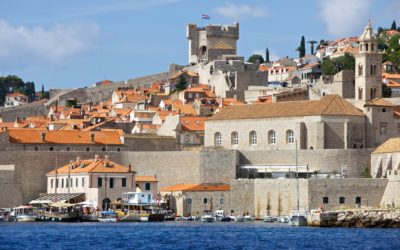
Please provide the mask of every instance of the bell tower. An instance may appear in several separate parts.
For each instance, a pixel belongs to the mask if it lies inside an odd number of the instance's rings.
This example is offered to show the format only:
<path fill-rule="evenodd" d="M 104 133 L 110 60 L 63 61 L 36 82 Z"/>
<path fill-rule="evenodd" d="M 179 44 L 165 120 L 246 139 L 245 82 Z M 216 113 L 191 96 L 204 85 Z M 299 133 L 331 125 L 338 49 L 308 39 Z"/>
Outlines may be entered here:
<path fill-rule="evenodd" d="M 363 33 L 359 38 L 359 53 L 355 57 L 355 100 L 360 103 L 365 103 L 376 98 L 382 98 L 381 73 L 382 56 L 378 49 L 378 40 L 372 28 L 369 20 L 367 25 L 364 29 Z"/>

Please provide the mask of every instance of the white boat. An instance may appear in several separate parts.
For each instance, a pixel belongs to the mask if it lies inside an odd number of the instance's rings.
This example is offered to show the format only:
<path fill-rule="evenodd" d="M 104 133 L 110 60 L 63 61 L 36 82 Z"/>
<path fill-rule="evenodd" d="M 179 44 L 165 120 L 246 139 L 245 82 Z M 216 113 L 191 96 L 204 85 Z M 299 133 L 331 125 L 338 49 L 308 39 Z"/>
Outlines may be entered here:
<path fill-rule="evenodd" d="M 224 217 L 225 218 L 224 210 L 217 210 L 214 212 L 214 216 L 217 221 L 221 221 Z"/>
<path fill-rule="evenodd" d="M 279 222 L 282 223 L 288 223 L 290 219 L 290 217 L 288 216 L 282 216 L 279 218 Z"/>
<path fill-rule="evenodd" d="M 116 212 L 110 211 L 104 211 L 102 212 L 101 213 L 101 217 L 98 218 L 98 221 L 101 222 L 117 222 L 118 220 L 118 216 Z"/>
<path fill-rule="evenodd" d="M 204 222 L 215 222 L 216 220 L 214 216 L 207 214 L 205 216 L 204 214 L 201 218 L 201 221 Z"/>
<path fill-rule="evenodd" d="M 293 209 L 290 215 L 289 224 L 289 225 L 294 226 L 307 226 L 307 215 L 305 211 L 296 209 Z"/>
<path fill-rule="evenodd" d="M 17 222 L 33 222 L 37 220 L 37 209 L 33 207 L 30 205 L 26 206 L 21 206 L 13 208 L 13 211 L 11 215 Z"/>
<path fill-rule="evenodd" d="M 264 216 L 264 217 L 262 221 L 265 222 L 271 223 L 274 222 L 274 218 L 271 216 L 268 215 Z"/>
<path fill-rule="evenodd" d="M 235 222 L 244 222 L 245 221 L 244 217 L 239 215 L 240 216 L 234 216 L 230 217 L 234 219 L 232 220 Z"/>
<path fill-rule="evenodd" d="M 252 216 L 248 215 L 247 215 L 243 217 L 245 219 L 243 220 L 249 222 L 250 221 L 254 221 L 254 218 Z"/>

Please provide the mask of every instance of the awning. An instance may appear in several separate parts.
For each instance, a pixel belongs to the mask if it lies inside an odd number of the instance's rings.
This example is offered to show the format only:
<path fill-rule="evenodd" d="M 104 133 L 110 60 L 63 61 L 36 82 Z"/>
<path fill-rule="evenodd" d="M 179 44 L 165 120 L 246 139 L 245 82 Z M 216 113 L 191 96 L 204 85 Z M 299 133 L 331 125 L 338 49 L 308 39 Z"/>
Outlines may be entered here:
<path fill-rule="evenodd" d="M 292 172 L 307 173 L 309 172 L 308 167 L 308 165 L 298 164 L 300 165 L 288 164 L 266 164 L 264 165 L 242 165 L 241 168 L 244 169 L 250 169 L 255 170 L 260 173 L 264 173 L 283 172 Z"/>
<path fill-rule="evenodd" d="M 67 201 L 71 199 L 77 198 L 81 196 L 82 196 L 83 199 L 84 193 L 79 193 L 61 194 L 56 194 L 52 193 L 54 194 L 48 194 L 44 195 L 37 199 L 31 201 L 29 204 L 50 204 L 58 202 L 63 202 Z"/>
<path fill-rule="evenodd" d="M 58 201 L 60 202 L 53 203 L 49 206 L 53 207 L 62 208 L 68 207 L 71 207 L 75 205 L 75 204 L 66 203 L 62 201 Z"/>

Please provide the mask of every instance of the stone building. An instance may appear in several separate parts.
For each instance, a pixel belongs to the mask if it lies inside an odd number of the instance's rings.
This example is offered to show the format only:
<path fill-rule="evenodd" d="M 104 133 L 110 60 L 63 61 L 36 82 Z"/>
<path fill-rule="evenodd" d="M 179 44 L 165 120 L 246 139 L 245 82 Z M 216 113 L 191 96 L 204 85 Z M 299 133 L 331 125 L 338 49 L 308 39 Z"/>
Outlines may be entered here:
<path fill-rule="evenodd" d="M 68 164 L 47 173 L 47 194 L 77 194 L 81 193 L 85 194 L 86 201 L 106 211 L 110 206 L 111 202 L 117 200 L 122 200 L 122 192 L 136 192 L 136 187 L 135 176 L 136 172 L 132 170 L 131 164 L 127 167 L 116 163 L 109 160 L 107 156 L 103 159 L 100 159 L 97 154 L 94 159 L 82 159 L 78 158 L 76 161 L 72 161 Z"/>
<path fill-rule="evenodd" d="M 400 205 L 400 138 L 399 137 L 395 138 L 391 138 L 385 142 L 374 151 L 371 156 L 371 174 L 373 178 L 379 178 L 388 180 L 388 186 L 383 196 L 381 204 L 382 206 L 399 207 Z"/>
<path fill-rule="evenodd" d="M 229 194 L 230 186 L 225 184 L 178 184 L 176 185 L 167 187 L 160 189 L 160 193 L 163 200 L 169 207 L 175 211 L 177 215 L 186 216 L 202 216 L 204 211 L 208 211 L 223 210 L 227 211 L 230 206 L 229 201 Z"/>
<path fill-rule="evenodd" d="M 7 93 L 5 99 L 5 104 L 4 102 L 5 107 L 11 107 L 23 105 L 29 102 L 29 98 L 27 96 L 20 93 Z"/>
<path fill-rule="evenodd" d="M 230 106 L 223 109 L 205 122 L 205 146 L 221 146 L 228 149 L 251 150 L 295 150 L 295 141 L 298 140 L 298 149 L 336 149 L 359 148 L 365 147 L 364 114 L 342 98 L 336 95 L 330 95 L 316 101 L 300 101 L 282 102 L 267 104 L 257 104 Z"/>
<path fill-rule="evenodd" d="M 217 59 L 223 55 L 236 55 L 236 50 L 237 46 L 236 43 L 239 38 L 239 23 L 235 22 L 233 26 L 208 25 L 205 27 L 199 27 L 195 24 L 188 24 L 187 29 L 187 38 L 189 41 L 189 64 L 192 65 L 197 64 L 201 62 L 210 62 Z"/>

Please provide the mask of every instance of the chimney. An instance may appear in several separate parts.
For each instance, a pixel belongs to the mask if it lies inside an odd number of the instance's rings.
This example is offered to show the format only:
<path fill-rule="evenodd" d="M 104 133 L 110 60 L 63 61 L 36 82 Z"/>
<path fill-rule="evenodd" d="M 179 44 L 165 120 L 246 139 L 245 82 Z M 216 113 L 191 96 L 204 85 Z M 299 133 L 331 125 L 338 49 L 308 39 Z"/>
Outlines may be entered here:
<path fill-rule="evenodd" d="M 44 142 L 45 142 L 46 133 L 44 132 L 42 132 L 41 135 L 41 141 Z"/>
<path fill-rule="evenodd" d="M 97 154 L 95 154 L 95 158 L 94 159 L 96 163 L 99 159 L 99 155 Z"/>
<path fill-rule="evenodd" d="M 20 122 L 20 120 L 18 116 L 16 116 L 15 122 L 18 123 Z"/>
<path fill-rule="evenodd" d="M 94 132 L 91 132 L 90 137 L 90 142 L 93 143 L 94 143 L 94 139 L 95 135 Z"/>
<path fill-rule="evenodd" d="M 128 166 L 129 170 L 129 172 L 132 172 L 132 168 L 130 163 Z"/>
<path fill-rule="evenodd" d="M 80 161 L 82 159 L 78 156 L 77 155 L 76 161 Z"/>

